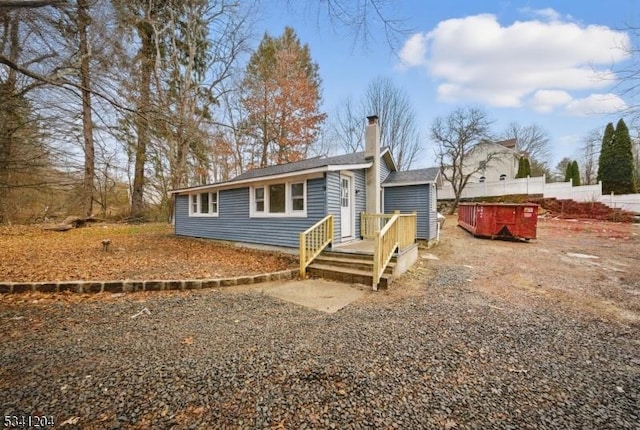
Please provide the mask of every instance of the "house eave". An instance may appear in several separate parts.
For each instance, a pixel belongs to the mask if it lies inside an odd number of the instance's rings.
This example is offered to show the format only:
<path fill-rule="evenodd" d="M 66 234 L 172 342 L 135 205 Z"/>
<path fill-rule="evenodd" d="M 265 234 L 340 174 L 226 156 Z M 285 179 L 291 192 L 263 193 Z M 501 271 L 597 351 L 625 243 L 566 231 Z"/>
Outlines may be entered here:
<path fill-rule="evenodd" d="M 237 188 L 252 183 L 270 181 L 289 178 L 299 176 L 311 175 L 317 173 L 322 173 L 330 171 L 336 171 L 358 169 L 363 169 L 371 167 L 372 163 L 368 163 L 339 165 L 331 165 L 310 169 L 301 170 L 275 175 L 268 175 L 237 181 L 230 181 L 191 187 L 168 191 L 168 195 L 190 193 L 199 191 L 228 189 Z"/>
<path fill-rule="evenodd" d="M 434 180 L 430 181 L 422 181 L 404 182 L 383 184 L 381 185 L 383 188 L 398 187 L 407 186 L 418 185 L 422 185 L 431 184 L 437 182 Z"/>
<path fill-rule="evenodd" d="M 389 160 L 392 166 L 388 169 L 391 171 L 397 171 L 397 167 L 394 159 L 389 148 L 387 146 L 381 154 L 381 158 L 385 158 Z"/>

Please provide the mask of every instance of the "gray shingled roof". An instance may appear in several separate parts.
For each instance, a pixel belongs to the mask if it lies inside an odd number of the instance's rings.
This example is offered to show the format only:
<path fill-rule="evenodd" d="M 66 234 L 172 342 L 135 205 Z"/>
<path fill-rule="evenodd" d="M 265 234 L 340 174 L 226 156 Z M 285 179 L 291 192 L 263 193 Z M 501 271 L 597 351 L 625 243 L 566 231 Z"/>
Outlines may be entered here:
<path fill-rule="evenodd" d="M 322 156 L 295 162 L 255 169 L 248 171 L 229 180 L 221 182 L 179 189 L 171 191 L 173 193 L 178 193 L 196 189 L 205 189 L 209 187 L 216 187 L 232 185 L 236 182 L 245 181 L 266 177 L 297 172 L 303 172 L 307 170 L 329 166 L 348 165 L 355 165 L 369 163 L 365 158 L 364 151 L 354 153 L 328 157 Z M 385 153 L 386 147 L 381 149 L 381 153 Z"/>
<path fill-rule="evenodd" d="M 440 170 L 438 167 L 433 167 L 429 168 L 419 169 L 414 170 L 393 172 L 390 173 L 382 184 L 382 186 L 390 186 L 406 184 L 436 182 Z"/>
<path fill-rule="evenodd" d="M 231 183 L 237 181 L 245 180 L 275 175 L 285 174 L 300 171 L 333 165 L 343 165 L 362 164 L 366 163 L 364 152 L 355 153 L 329 157 L 317 157 L 295 162 L 284 164 L 271 166 L 263 168 L 253 169 L 235 177 L 227 182 Z"/>

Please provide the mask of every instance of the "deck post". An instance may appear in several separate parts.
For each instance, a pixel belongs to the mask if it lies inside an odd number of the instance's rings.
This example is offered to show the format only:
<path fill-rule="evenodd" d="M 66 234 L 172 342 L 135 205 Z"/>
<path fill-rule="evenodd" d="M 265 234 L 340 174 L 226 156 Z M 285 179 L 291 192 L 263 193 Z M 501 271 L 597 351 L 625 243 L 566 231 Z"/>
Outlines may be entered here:
<path fill-rule="evenodd" d="M 304 233 L 299 233 L 299 250 L 300 272 L 300 278 L 305 280 L 306 272 L 306 237 Z"/>
<path fill-rule="evenodd" d="M 378 286 L 379 280 L 378 276 L 380 264 L 379 260 L 380 258 L 380 238 L 379 234 L 373 239 L 374 243 L 374 253 L 373 266 L 372 287 L 373 291 L 378 291 Z"/>

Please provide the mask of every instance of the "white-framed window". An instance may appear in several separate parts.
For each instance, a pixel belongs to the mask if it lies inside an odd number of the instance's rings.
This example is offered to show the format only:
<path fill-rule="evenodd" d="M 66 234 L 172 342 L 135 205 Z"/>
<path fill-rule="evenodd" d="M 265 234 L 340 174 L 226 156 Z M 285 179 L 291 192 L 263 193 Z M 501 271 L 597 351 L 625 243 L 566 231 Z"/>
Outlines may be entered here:
<path fill-rule="evenodd" d="M 253 189 L 254 204 L 252 206 L 252 211 L 259 213 L 264 213 L 265 209 L 265 187 L 257 187 Z"/>
<path fill-rule="evenodd" d="M 300 211 L 305 211 L 305 185 L 302 181 L 301 183 L 291 183 L 291 207 L 293 212 Z"/>
<path fill-rule="evenodd" d="M 481 183 L 485 182 L 486 179 L 485 176 L 481 176 L 479 179 L 479 183 Z"/>
<path fill-rule="evenodd" d="M 307 187 L 307 180 L 284 182 L 276 182 L 252 187 L 250 193 L 251 217 L 306 217 Z"/>
<path fill-rule="evenodd" d="M 505 174 L 501 174 L 499 178 L 500 181 L 505 181 L 507 177 L 507 175 Z"/>
<path fill-rule="evenodd" d="M 206 192 L 190 194 L 189 197 L 189 216 L 218 216 L 219 200 L 219 193 L 217 192 Z"/>

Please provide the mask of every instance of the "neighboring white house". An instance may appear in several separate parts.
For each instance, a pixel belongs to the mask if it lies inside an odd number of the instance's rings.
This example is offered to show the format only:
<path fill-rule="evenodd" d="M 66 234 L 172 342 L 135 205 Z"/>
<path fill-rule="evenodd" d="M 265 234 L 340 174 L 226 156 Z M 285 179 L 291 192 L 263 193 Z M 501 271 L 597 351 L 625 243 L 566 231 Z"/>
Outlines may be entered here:
<path fill-rule="evenodd" d="M 516 139 L 503 140 L 505 141 L 494 142 L 483 140 L 472 147 L 465 155 L 462 171 L 463 175 L 471 175 L 468 184 L 509 180 L 516 177 L 518 169 L 519 159 L 526 154 L 520 152 L 515 149 L 516 145 Z M 450 177 L 450 168 L 445 168 L 443 177 Z M 443 188 L 451 185 L 445 181 Z"/>
<path fill-rule="evenodd" d="M 522 154 L 515 149 L 516 145 L 516 138 L 498 142 L 493 142 L 485 140 L 477 144 L 466 154 L 465 161 L 467 168 L 466 174 L 471 171 L 474 172 L 470 178 L 469 183 L 476 183 L 497 181 L 511 179 L 516 177 L 518 169 L 518 161 Z"/>

